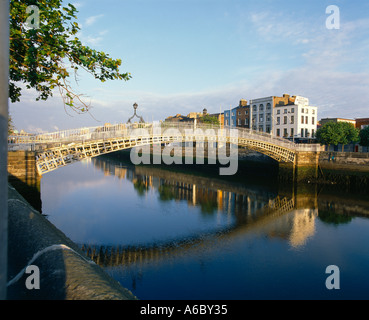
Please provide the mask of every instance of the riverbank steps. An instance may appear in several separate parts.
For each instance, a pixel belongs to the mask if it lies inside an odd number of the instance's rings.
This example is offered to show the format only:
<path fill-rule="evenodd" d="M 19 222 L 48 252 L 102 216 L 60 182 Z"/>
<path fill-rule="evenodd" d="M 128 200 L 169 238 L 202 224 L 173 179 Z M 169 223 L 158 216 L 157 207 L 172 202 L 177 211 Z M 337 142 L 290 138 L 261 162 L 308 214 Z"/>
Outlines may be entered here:
<path fill-rule="evenodd" d="M 36 210 L 9 184 L 8 209 L 8 267 L 7 300 L 138 300 L 135 296 L 107 274 L 81 251 L 76 245 L 51 223 L 46 217 Z"/>

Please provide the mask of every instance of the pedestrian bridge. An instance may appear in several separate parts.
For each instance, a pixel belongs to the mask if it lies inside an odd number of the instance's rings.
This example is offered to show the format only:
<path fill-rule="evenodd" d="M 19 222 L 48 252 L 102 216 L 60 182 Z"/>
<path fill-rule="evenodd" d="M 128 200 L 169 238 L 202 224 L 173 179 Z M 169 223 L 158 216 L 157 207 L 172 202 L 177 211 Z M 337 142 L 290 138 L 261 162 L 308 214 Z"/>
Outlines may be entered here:
<path fill-rule="evenodd" d="M 316 156 L 321 150 L 321 146 L 314 144 L 296 144 L 286 139 L 265 133 L 243 128 L 234 128 L 211 125 L 198 125 L 177 123 L 173 124 L 154 122 L 153 123 L 123 124 L 95 127 L 81 128 L 50 133 L 22 136 L 10 136 L 8 142 L 8 151 L 26 150 L 35 152 L 37 171 L 41 175 L 80 160 L 121 150 L 152 145 L 170 144 L 180 142 L 186 146 L 195 143 L 197 148 L 207 143 L 219 150 L 223 146 L 233 146 L 244 147 L 264 154 L 274 159 L 280 163 L 290 163 L 297 166 L 302 158 L 304 165 L 317 166 Z M 307 158 L 306 155 L 315 155 Z"/>

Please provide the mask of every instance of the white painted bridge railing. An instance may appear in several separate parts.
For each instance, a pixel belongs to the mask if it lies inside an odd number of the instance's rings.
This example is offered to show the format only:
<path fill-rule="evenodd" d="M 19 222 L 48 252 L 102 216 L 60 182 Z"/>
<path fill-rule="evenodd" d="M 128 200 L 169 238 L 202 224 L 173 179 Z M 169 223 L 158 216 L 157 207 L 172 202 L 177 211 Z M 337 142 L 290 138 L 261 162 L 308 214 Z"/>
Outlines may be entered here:
<path fill-rule="evenodd" d="M 189 132 L 198 132 L 203 130 L 205 136 L 212 136 L 216 135 L 227 136 L 257 140 L 263 142 L 274 144 L 287 149 L 295 151 L 321 151 L 320 145 L 310 144 L 296 144 L 286 139 L 266 133 L 260 132 L 245 128 L 223 127 L 216 125 L 198 124 L 194 126 L 193 124 L 153 122 L 155 123 L 131 124 L 122 124 L 94 127 L 86 127 L 55 132 L 30 135 L 23 135 L 9 136 L 8 141 L 8 150 L 43 150 L 49 145 L 56 146 L 58 143 L 60 146 L 69 144 L 118 138 L 132 138 L 139 135 L 150 135 L 177 130 L 184 136 Z"/>

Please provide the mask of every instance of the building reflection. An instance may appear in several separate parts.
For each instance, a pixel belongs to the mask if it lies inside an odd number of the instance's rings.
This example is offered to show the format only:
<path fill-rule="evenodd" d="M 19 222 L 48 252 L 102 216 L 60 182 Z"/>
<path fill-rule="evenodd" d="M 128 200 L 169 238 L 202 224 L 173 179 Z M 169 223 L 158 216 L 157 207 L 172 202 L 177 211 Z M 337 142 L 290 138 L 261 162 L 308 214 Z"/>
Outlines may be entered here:
<path fill-rule="evenodd" d="M 314 237 L 318 208 L 316 195 L 297 194 L 295 190 L 282 194 L 272 191 L 263 191 L 240 184 L 189 174 L 176 172 L 159 167 L 137 166 L 130 165 L 104 157 L 98 157 L 91 160 L 94 166 L 103 171 L 105 175 L 131 181 L 136 191 L 140 196 L 144 196 L 147 192 L 156 192 L 160 201 L 186 201 L 189 206 L 200 208 L 201 215 L 207 215 L 226 216 L 228 223 L 221 231 L 217 230 L 209 234 L 171 241 L 167 243 L 127 246 L 121 244 L 107 246 L 88 244 L 82 245 L 82 250 L 97 263 L 103 266 L 128 265 L 140 263 L 167 261 L 168 257 L 181 255 L 200 250 L 215 250 L 214 241 L 230 242 L 250 232 L 288 241 L 291 247 L 298 248 L 305 245 L 309 238 Z"/>

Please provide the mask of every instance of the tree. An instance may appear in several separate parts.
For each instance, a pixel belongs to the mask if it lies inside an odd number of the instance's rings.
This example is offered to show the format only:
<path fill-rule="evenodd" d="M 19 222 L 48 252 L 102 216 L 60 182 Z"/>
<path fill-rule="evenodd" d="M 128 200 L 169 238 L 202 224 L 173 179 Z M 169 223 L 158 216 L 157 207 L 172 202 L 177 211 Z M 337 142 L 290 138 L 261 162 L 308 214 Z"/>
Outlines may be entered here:
<path fill-rule="evenodd" d="M 83 45 L 76 35 L 80 28 L 75 20 L 77 11 L 71 3 L 63 7 L 62 0 L 11 0 L 10 7 L 10 67 L 9 96 L 12 102 L 20 101 L 22 88 L 18 84 L 24 81 L 27 89 L 34 88 L 39 94 L 36 100 L 46 100 L 53 95 L 53 90 L 58 89 L 63 99 L 65 105 L 70 107 L 77 112 L 87 112 L 90 108 L 82 99 L 83 95 L 75 93 L 69 81 L 71 71 L 77 74 L 79 68 L 86 70 L 95 78 L 103 82 L 107 80 L 118 79 L 128 81 L 131 77 L 130 73 L 120 73 L 119 68 L 122 60 L 110 58 L 108 54 L 94 50 L 87 46 Z M 36 5 L 39 24 L 38 26 L 29 25 L 28 20 L 36 19 L 35 10 L 31 11 L 31 16 L 27 8 L 32 5 Z"/>
<path fill-rule="evenodd" d="M 360 145 L 368 148 L 369 146 L 369 126 L 361 130 L 359 135 L 360 139 Z"/>
<path fill-rule="evenodd" d="M 359 141 L 359 131 L 352 124 L 344 122 L 329 122 L 316 131 L 316 135 L 317 141 L 323 145 L 329 145 L 327 146 L 333 145 L 337 146 L 338 144 L 342 144 L 342 152 L 345 144 L 354 143 Z"/>
<path fill-rule="evenodd" d="M 316 138 L 319 143 L 323 145 L 329 145 L 327 146 L 333 145 L 337 146 L 340 142 L 342 139 L 343 132 L 341 127 L 340 127 L 339 123 L 332 122 L 328 122 L 316 131 Z"/>
<path fill-rule="evenodd" d="M 207 114 L 208 115 L 205 115 L 199 119 L 201 123 L 211 124 L 218 125 L 219 125 L 219 121 L 217 117 L 215 116 L 211 116 Z"/>
<path fill-rule="evenodd" d="M 343 130 L 343 134 L 342 139 L 340 143 L 342 144 L 342 152 L 344 149 L 344 145 L 352 143 L 355 143 L 359 141 L 359 129 L 355 128 L 355 127 L 353 124 L 345 122 L 341 122 L 339 123 Z"/>

